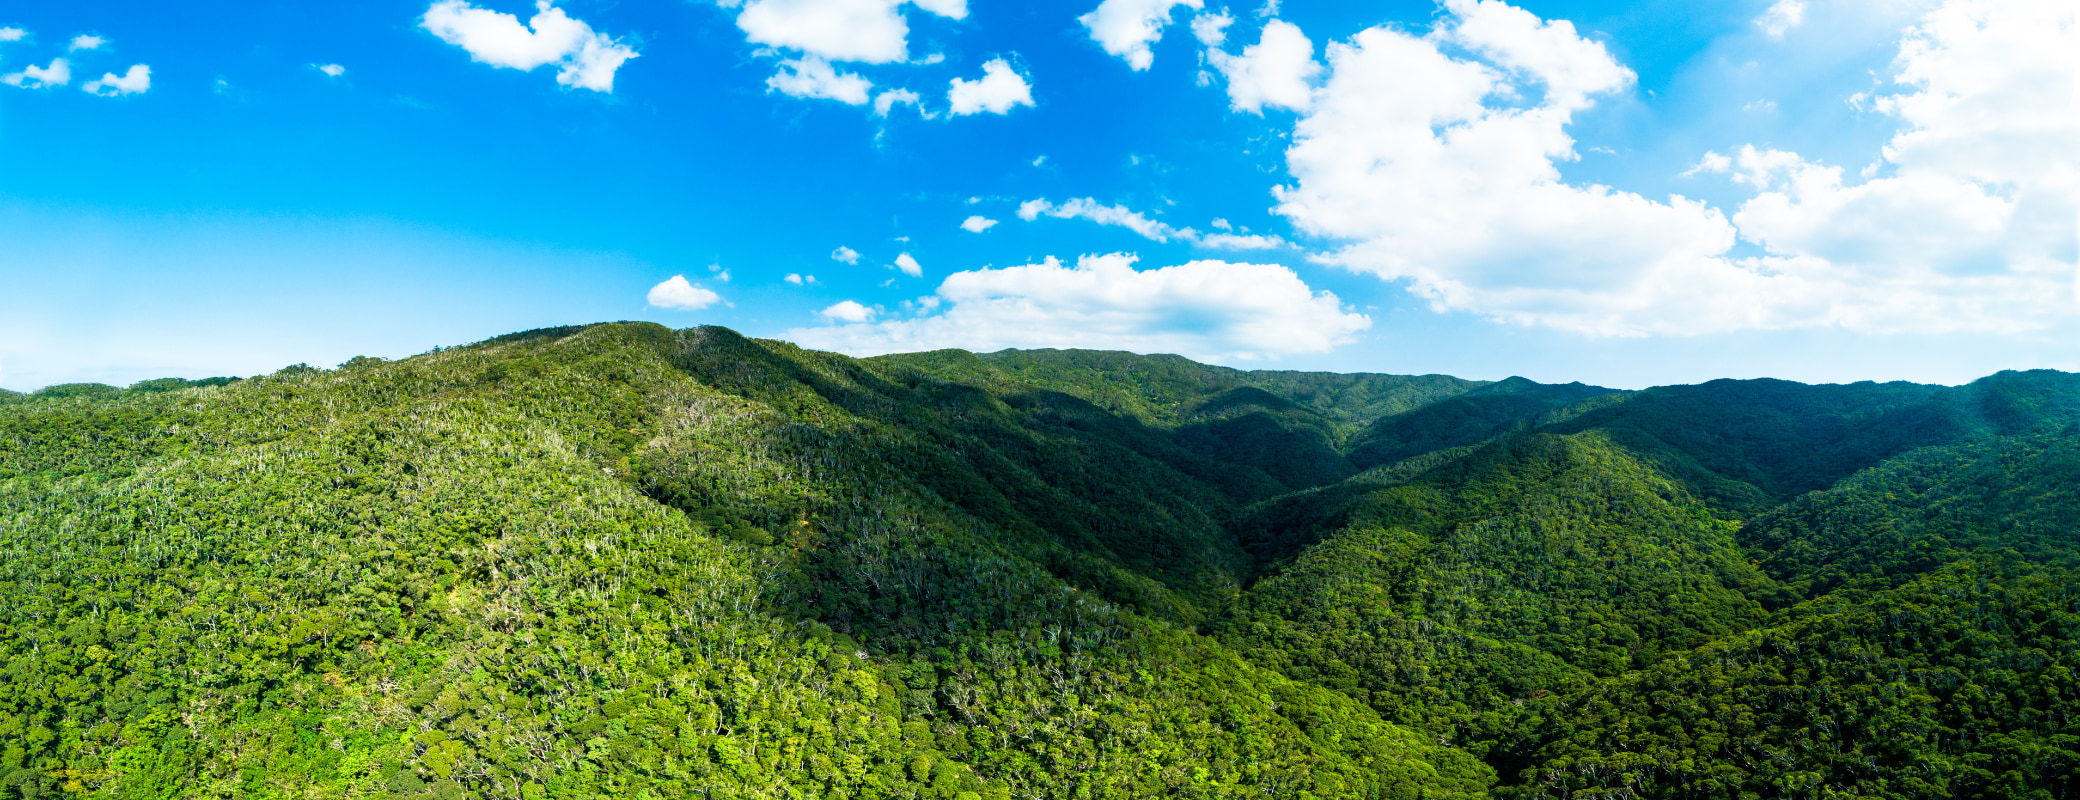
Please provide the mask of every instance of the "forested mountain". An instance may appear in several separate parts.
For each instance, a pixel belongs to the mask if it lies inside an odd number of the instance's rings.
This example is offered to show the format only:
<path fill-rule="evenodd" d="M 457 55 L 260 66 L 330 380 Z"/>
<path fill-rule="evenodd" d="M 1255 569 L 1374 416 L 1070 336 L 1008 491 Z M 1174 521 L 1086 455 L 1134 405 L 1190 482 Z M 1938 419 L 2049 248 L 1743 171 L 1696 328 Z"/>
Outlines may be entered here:
<path fill-rule="evenodd" d="M 1024 798 L 1239 797 L 2072 797 L 2080 787 L 2080 375 L 2007 372 L 1963 387 L 1730 381 L 1629 392 L 1525 381 L 1231 370 L 1172 357 L 1086 351 L 950 351 L 855 359 L 709 329 L 625 323 L 529 331 L 393 362 L 361 357 L 330 371 L 297 365 L 266 376 L 59 386 L 0 397 L 0 758 L 0 797 Z"/>

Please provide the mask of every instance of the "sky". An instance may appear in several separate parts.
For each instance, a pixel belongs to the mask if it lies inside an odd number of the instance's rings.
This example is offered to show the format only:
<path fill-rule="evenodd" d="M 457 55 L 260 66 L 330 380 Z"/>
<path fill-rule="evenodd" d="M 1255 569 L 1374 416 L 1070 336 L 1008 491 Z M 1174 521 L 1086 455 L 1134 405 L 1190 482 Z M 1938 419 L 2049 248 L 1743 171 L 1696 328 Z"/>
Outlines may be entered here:
<path fill-rule="evenodd" d="M 296 362 L 329 367 L 357 355 L 397 358 L 533 327 L 616 320 L 716 326 L 856 355 L 948 348 L 1077 347 L 1172 353 L 1242 368 L 1451 374 L 1631 388 L 1723 378 L 1960 383 L 2004 369 L 2080 369 L 2080 7 L 2069 0 L 1732 0 L 1345 2 L 842 0 L 372 0 L 356 3 L 20 1 L 0 6 L 0 388 L 267 373 Z"/>

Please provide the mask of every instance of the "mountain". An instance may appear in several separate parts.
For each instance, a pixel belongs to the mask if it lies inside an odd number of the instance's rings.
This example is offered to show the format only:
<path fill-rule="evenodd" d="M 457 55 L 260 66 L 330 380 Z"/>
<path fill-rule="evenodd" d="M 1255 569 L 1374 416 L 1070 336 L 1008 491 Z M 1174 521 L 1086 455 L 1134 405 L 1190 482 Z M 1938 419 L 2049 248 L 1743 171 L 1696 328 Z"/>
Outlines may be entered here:
<path fill-rule="evenodd" d="M 396 361 L 360 357 L 330 371 L 297 364 L 267 376 L 60 386 L 0 400 L 0 698 L 0 797 L 598 797 L 1103 798 L 1166 797 L 2062 797 L 2080 786 L 2075 684 L 2080 580 L 2080 376 L 2046 371 L 1999 374 L 1961 387 L 1732 381 L 1631 391 L 1509 380 L 1228 370 L 1179 358 L 1092 351 L 946 351 L 855 359 L 707 328 L 621 323 L 530 330 Z"/>
<path fill-rule="evenodd" d="M 1236 590 L 1240 555 L 1212 520 L 1228 501 L 1192 475 L 1212 467 L 1145 427 L 1063 394 L 1004 400 L 918 372 L 746 339 L 728 331 L 617 324 L 531 332 L 391 363 L 362 358 L 335 372 L 296 368 L 219 387 L 41 397 L 0 411 L 0 593 L 0 786 L 22 798 L 80 791 L 115 796 L 810 796 L 979 798 L 1033 795 L 1441 797 L 1482 794 L 1493 772 L 1473 758 L 1414 735 L 1339 694 L 1266 671 L 1190 628 Z"/>
<path fill-rule="evenodd" d="M 1618 792 L 1644 797 L 1718 797 L 1740 794 L 1830 793 L 1885 797 L 2058 797 L 2080 785 L 2080 594 L 2080 430 L 1915 451 L 1767 514 L 1741 531 L 1767 571 L 1791 582 L 1791 597 L 1811 597 L 1777 615 L 1775 624 L 1701 647 L 1556 704 L 1525 773 L 1523 795 L 1563 797 Z M 1977 383 L 1966 396 L 1987 396 Z"/>

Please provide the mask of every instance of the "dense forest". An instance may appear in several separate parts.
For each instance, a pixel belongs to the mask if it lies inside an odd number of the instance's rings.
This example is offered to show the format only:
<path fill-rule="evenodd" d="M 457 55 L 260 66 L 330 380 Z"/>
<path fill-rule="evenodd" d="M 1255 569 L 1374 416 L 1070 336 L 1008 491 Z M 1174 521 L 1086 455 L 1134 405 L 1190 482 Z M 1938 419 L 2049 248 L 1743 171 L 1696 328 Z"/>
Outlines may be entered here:
<path fill-rule="evenodd" d="M 856 359 L 706 328 L 619 323 L 528 331 L 398 360 L 359 357 L 330 370 L 298 364 L 265 376 L 51 386 L 0 403 L 0 798 L 1397 798 L 2076 798 L 2080 780 L 2080 375 L 2004 372 L 1964 386 L 1724 381 L 1630 391 L 1505 379 L 1231 370 L 1173 357 L 1087 351 L 934 352 Z"/>

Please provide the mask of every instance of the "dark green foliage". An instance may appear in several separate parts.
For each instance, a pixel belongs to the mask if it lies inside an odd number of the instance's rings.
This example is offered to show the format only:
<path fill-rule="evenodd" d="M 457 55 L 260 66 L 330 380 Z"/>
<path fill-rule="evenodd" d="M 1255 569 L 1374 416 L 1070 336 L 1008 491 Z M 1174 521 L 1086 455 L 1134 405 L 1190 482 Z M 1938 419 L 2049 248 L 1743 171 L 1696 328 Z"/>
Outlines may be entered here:
<path fill-rule="evenodd" d="M 2080 376 L 2042 370 L 2001 373 L 1962 387 L 1949 388 L 1900 383 L 1815 386 L 1775 380 L 1715 381 L 1695 386 L 1657 387 L 1542 428 L 1556 433 L 1601 429 L 1722 508 L 1740 515 L 1755 514 L 1795 495 L 1824 488 L 1856 471 L 1915 448 L 1947 444 L 2059 426 L 2080 418 Z"/>
<path fill-rule="evenodd" d="M 1698 649 L 1544 709 L 1550 722 L 1521 786 L 1509 795 L 1554 797 L 1625 796 L 1669 798 L 1860 796 L 1890 798 L 1964 797 L 2067 798 L 2080 786 L 2080 599 L 2074 574 L 1996 558 L 1988 563 L 1957 562 L 1876 597 L 1816 601 L 1782 625 Z"/>
<path fill-rule="evenodd" d="M 106 398 L 120 394 L 122 390 L 111 385 L 96 383 L 73 383 L 48 386 L 31 393 L 31 397 L 45 399 L 95 398 Z"/>
<path fill-rule="evenodd" d="M 192 388 L 204 388 L 225 386 L 242 379 L 233 377 L 214 377 L 202 379 L 192 380 L 177 378 L 164 378 L 142 381 L 131 385 L 126 391 L 136 393 L 160 393 Z"/>
<path fill-rule="evenodd" d="M 1368 468 L 1443 449 L 1478 444 L 1514 430 L 1523 430 L 1538 424 L 1540 416 L 1591 398 L 1614 394 L 1614 390 L 1580 384 L 1546 385 L 1514 377 L 1405 412 L 1379 419 L 1351 440 L 1350 459 L 1358 468 Z"/>
<path fill-rule="evenodd" d="M 1728 381 L 1638 392 L 1419 376 L 1234 371 L 1170 357 L 1084 351 L 938 352 L 857 360 L 708 329 L 628 323 L 539 329 L 392 362 L 359 356 L 332 372 L 298 364 L 266 376 L 0 392 L 0 742 L 0 797 L 990 798 L 2071 797 L 2079 786 L 2080 377 L 2051 372 L 2003 373 L 1964 387 Z"/>
<path fill-rule="evenodd" d="M 1481 794 L 1494 774 L 1476 760 L 1398 728 L 1340 694 L 1290 681 L 1166 620 L 1235 591 L 1218 528 L 1194 508 L 1227 501 L 1166 462 L 1200 463 L 1166 439 L 1060 394 L 1008 402 L 903 370 L 897 374 L 720 331 L 617 324 L 330 372 L 293 370 L 216 389 L 7 405 L 0 430 L 0 593 L 0 797 L 78 792 L 121 797 L 1228 797 L 1443 797 Z M 1147 598 L 1152 617 L 1121 609 L 1109 596 Z"/>
<path fill-rule="evenodd" d="M 884 356 L 869 361 L 918 369 L 945 380 L 983 387 L 1007 396 L 1039 389 L 1079 397 L 1104 410 L 1167 432 L 1177 445 L 1224 467 L 1208 479 L 1231 497 L 1247 502 L 1333 482 L 1357 472 L 1342 452 L 1342 442 L 1357 429 L 1384 415 L 1402 413 L 1485 385 L 1446 376 L 1411 376 L 1264 371 L 1248 372 L 1200 364 L 1174 355 L 1144 356 L 1120 351 L 1050 350 L 1009 350 L 980 355 L 958 350 Z"/>
<path fill-rule="evenodd" d="M 1653 664 L 1668 652 L 1688 649 L 1759 624 L 1763 611 L 1750 597 L 1765 581 L 1734 547 L 1731 526 L 1711 519 L 1684 491 L 1594 433 L 1565 438 L 1543 435 L 1507 439 L 1403 483 L 1389 483 L 1333 502 L 1346 510 L 1337 527 L 1280 573 L 1253 586 L 1222 629 L 1226 640 L 1289 675 L 1331 686 L 1371 704 L 1390 719 L 1449 734 L 1482 751 L 1507 734 L 1513 704 Z M 1304 505 L 1319 510 L 1324 497 Z"/>

